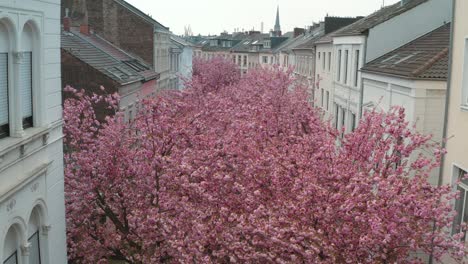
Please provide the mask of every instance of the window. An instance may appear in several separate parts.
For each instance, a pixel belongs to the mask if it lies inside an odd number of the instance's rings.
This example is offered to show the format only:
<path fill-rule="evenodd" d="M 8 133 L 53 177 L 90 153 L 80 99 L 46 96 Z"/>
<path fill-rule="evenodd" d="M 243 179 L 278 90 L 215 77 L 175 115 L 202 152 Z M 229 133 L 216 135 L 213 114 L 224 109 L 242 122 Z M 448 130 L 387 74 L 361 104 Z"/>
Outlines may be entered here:
<path fill-rule="evenodd" d="M 326 59 L 325 52 L 323 52 L 323 57 L 322 55 L 323 59 L 322 64 L 323 67 L 322 67 L 324 71 L 326 67 Z"/>
<path fill-rule="evenodd" d="M 346 115 L 346 109 L 342 108 L 341 109 L 341 128 L 345 127 Z"/>
<path fill-rule="evenodd" d="M 349 51 L 347 50 L 345 51 L 344 66 L 344 84 L 347 84 L 348 78 L 348 63 Z"/>
<path fill-rule="evenodd" d="M 321 92 L 321 107 L 324 107 L 324 90 L 322 87 Z"/>
<path fill-rule="evenodd" d="M 328 52 L 328 70 L 330 73 L 331 69 L 331 52 Z"/>
<path fill-rule="evenodd" d="M 326 109 L 328 112 L 329 108 L 329 91 L 326 91 L 326 99 L 325 97 L 326 103 Z"/>
<path fill-rule="evenodd" d="M 334 102 L 335 117 L 335 128 L 338 129 L 338 124 L 339 110 L 339 106 L 335 103 Z"/>
<path fill-rule="evenodd" d="M 247 66 L 247 56 L 244 55 L 243 65 L 246 66 Z"/>
<path fill-rule="evenodd" d="M 351 114 L 350 112 L 351 116 L 350 119 L 351 117 L 350 123 L 351 121 L 350 127 L 351 125 L 351 131 L 354 131 L 356 127 L 356 114 L 355 114 L 351 112 Z"/>
<path fill-rule="evenodd" d="M 455 209 L 457 213 L 457 215 L 454 220 L 452 232 L 454 234 L 462 232 L 460 227 L 462 223 L 468 223 L 468 180 L 462 178 L 468 173 L 466 171 L 456 168 L 456 172 L 457 176 L 461 181 L 457 188 L 460 193 L 460 199 L 456 201 L 455 205 Z M 461 241 L 466 241 L 466 230 L 464 236 Z"/>
<path fill-rule="evenodd" d="M 321 53 L 319 51 L 318 55 L 318 59 L 321 60 Z"/>
<path fill-rule="evenodd" d="M 28 240 L 28 241 L 31 245 L 29 259 L 29 264 L 41 264 L 40 245 L 39 236 L 39 232 L 37 231 L 36 233 L 31 236 Z"/>
<path fill-rule="evenodd" d="M 355 59 L 355 71 L 354 82 L 354 86 L 357 87 L 358 85 L 358 78 L 359 68 L 360 52 L 359 50 L 356 50 Z"/>
<path fill-rule="evenodd" d="M 9 137 L 9 119 L 8 84 L 8 53 L 0 53 L 0 138 Z"/>
<path fill-rule="evenodd" d="M 22 114 L 23 128 L 29 128 L 33 126 L 33 115 L 32 92 L 32 52 L 24 52 L 24 61 L 20 65 L 19 80 L 19 84 L 21 96 L 22 108 Z"/>
<path fill-rule="evenodd" d="M 340 49 L 338 52 L 338 59 L 337 57 L 338 61 L 337 74 L 337 81 L 339 82 L 341 79 L 341 58 L 342 52 Z"/>
<path fill-rule="evenodd" d="M 240 55 L 238 55 L 238 65 L 241 65 L 242 61 L 242 56 Z"/>
<path fill-rule="evenodd" d="M 264 64 L 268 63 L 268 57 L 266 56 L 262 56 L 262 61 Z"/>
<path fill-rule="evenodd" d="M 4 261 L 3 264 L 16 264 L 18 263 L 17 252 L 16 250 L 15 252 Z"/>
<path fill-rule="evenodd" d="M 274 59 L 271 55 L 270 60 L 270 64 L 273 64 L 273 59 Z"/>
<path fill-rule="evenodd" d="M 464 60 L 463 74 L 462 93 L 462 100 L 461 105 L 464 110 L 468 110 L 468 38 L 466 39 L 465 40 Z"/>

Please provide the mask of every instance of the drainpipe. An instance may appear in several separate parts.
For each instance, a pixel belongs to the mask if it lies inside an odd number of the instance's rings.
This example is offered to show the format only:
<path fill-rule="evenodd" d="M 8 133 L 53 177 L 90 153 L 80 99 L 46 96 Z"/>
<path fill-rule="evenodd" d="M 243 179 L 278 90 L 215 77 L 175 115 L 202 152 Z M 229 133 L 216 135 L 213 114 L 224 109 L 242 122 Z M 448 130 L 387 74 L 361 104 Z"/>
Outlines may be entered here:
<path fill-rule="evenodd" d="M 452 78 L 451 78 L 453 58 L 453 50 L 454 36 L 455 20 L 456 0 L 453 0 L 452 3 L 453 4 L 452 11 L 451 34 L 450 40 L 449 63 L 448 76 L 446 94 L 445 114 L 444 119 L 444 123 L 442 141 L 442 148 L 446 148 L 446 143 L 445 139 L 447 138 L 448 134 L 449 107 L 450 102 L 451 86 Z M 441 159 L 440 167 L 439 172 L 438 187 L 442 186 L 443 182 L 443 178 L 445 161 L 445 155 L 443 155 Z M 434 262 L 433 256 L 431 253 L 428 264 L 433 264 Z M 434 228 L 435 231 L 435 225 Z"/>

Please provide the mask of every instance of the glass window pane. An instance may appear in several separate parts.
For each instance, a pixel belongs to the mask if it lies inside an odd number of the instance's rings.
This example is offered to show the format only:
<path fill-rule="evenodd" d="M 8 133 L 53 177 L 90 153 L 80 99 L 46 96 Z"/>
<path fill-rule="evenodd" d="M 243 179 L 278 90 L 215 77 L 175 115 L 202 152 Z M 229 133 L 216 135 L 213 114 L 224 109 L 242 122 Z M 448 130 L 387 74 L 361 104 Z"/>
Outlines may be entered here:
<path fill-rule="evenodd" d="M 30 253 L 29 258 L 29 264 L 41 264 L 40 255 L 40 249 L 39 234 L 37 231 L 28 241 L 31 245 Z"/>
<path fill-rule="evenodd" d="M 17 252 L 15 252 L 15 253 L 7 258 L 3 263 L 6 264 L 15 264 L 19 263 L 17 261 Z"/>

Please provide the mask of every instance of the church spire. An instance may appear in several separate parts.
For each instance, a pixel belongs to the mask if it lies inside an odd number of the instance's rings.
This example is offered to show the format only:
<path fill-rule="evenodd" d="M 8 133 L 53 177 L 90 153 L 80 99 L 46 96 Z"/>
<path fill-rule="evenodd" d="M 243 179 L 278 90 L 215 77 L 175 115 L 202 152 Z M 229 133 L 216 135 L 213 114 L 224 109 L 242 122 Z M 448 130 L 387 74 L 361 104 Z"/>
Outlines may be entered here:
<path fill-rule="evenodd" d="M 276 18 L 276 22 L 274 28 L 275 33 L 281 35 L 280 17 L 279 14 L 279 6 L 278 4 Z"/>
<path fill-rule="evenodd" d="M 275 27 L 273 31 L 273 36 L 276 37 L 281 37 L 281 26 L 279 20 L 279 4 L 276 10 L 276 18 Z"/>

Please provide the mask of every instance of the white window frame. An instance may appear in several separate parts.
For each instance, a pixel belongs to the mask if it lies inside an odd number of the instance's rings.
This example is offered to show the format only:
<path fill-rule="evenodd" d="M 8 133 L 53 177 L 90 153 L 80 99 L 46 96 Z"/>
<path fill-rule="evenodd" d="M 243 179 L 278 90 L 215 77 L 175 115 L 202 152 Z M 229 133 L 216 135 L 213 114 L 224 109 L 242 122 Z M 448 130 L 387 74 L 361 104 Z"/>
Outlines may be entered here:
<path fill-rule="evenodd" d="M 459 200 L 454 202 L 454 209 L 457 210 L 457 206 L 458 202 L 462 202 L 461 206 L 462 210 L 461 214 L 461 219 L 457 219 L 455 217 L 452 227 L 452 234 L 455 234 L 455 229 L 463 220 L 466 208 L 466 204 L 468 203 L 468 182 L 462 182 L 459 184 L 457 184 L 459 179 L 462 175 L 462 173 L 464 174 L 468 172 L 468 170 L 467 170 L 456 164 L 454 164 L 452 168 L 452 172 L 454 185 L 454 190 L 462 189 L 465 191 L 463 199 L 463 201 Z M 466 236 L 466 230 L 465 233 L 465 238 L 462 240 L 466 241 L 467 237 Z M 460 220 L 460 223 L 455 223 L 456 220 Z M 466 218 L 465 221 L 467 220 Z"/>
<path fill-rule="evenodd" d="M 465 111 L 468 111 L 468 36 L 465 37 L 464 45 L 463 58 L 464 58 L 463 63 L 462 88 L 461 109 Z"/>

